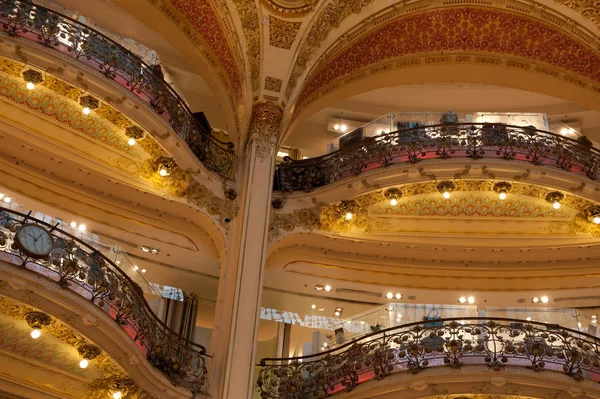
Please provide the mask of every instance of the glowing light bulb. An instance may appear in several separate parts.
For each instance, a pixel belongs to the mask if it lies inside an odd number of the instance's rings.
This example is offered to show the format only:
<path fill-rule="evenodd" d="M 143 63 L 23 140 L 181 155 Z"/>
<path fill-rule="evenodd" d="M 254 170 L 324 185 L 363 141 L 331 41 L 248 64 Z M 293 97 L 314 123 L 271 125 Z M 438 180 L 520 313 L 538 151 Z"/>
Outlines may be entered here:
<path fill-rule="evenodd" d="M 340 126 L 339 124 L 335 124 L 333 127 L 333 128 L 335 131 L 339 131 L 340 130 Z"/>
<path fill-rule="evenodd" d="M 3 199 L 3 203 L 4 202 L 8 204 L 10 204 L 12 202 L 12 198 L 8 197 L 4 197 Z"/>
<path fill-rule="evenodd" d="M 313 310 L 316 309 L 316 305 L 314 304 L 312 305 L 311 306 L 311 307 Z"/>
<path fill-rule="evenodd" d="M 80 224 L 78 228 L 79 231 L 81 232 L 85 232 L 87 228 L 86 225 L 82 224 Z"/>
<path fill-rule="evenodd" d="M 31 91 L 35 89 L 35 84 L 31 82 L 27 82 L 26 84 L 26 88 Z"/>
<path fill-rule="evenodd" d="M 136 144 L 136 140 L 133 138 L 129 138 L 127 143 L 129 144 L 127 145 L 134 146 Z"/>
<path fill-rule="evenodd" d="M 346 220 L 351 220 L 353 218 L 353 214 L 351 212 L 347 212 L 345 216 Z"/>
<path fill-rule="evenodd" d="M 464 297 L 461 297 L 458 299 L 459 303 L 466 303 L 467 301 L 468 300 Z"/>
<path fill-rule="evenodd" d="M 114 399 L 121 399 L 122 397 L 122 393 L 119 391 L 115 391 L 117 392 L 114 392 L 112 396 L 113 396 Z"/>
<path fill-rule="evenodd" d="M 146 269 L 142 269 L 141 271 L 142 273 L 146 273 L 148 271 Z"/>
<path fill-rule="evenodd" d="M 471 296 L 467 298 L 467 302 L 470 304 L 476 303 L 475 302 L 475 298 Z"/>
<path fill-rule="evenodd" d="M 393 298 L 393 294 L 392 292 L 388 292 L 386 296 L 388 299 L 392 299 Z"/>
<path fill-rule="evenodd" d="M 332 289 L 333 288 L 329 285 L 326 285 L 324 288 L 326 292 L 330 292 Z"/>
<path fill-rule="evenodd" d="M 547 296 L 543 296 L 540 298 L 542 303 L 547 303 L 549 302 L 549 298 Z"/>
<path fill-rule="evenodd" d="M 82 113 L 85 115 L 89 115 L 91 113 L 91 109 L 89 107 L 85 107 L 82 109 Z"/>
<path fill-rule="evenodd" d="M 343 123 L 340 127 L 340 129 L 342 132 L 346 132 L 348 130 L 348 126 L 344 124 Z"/>
<path fill-rule="evenodd" d="M 78 225 L 75 221 L 72 221 L 70 224 L 70 226 L 72 229 L 76 229 Z"/>
<path fill-rule="evenodd" d="M 88 367 L 89 363 L 87 359 L 84 359 L 80 361 L 79 366 L 80 368 L 84 369 Z"/>
<path fill-rule="evenodd" d="M 561 204 L 557 201 L 553 203 L 554 210 L 555 209 L 559 209 L 561 206 Z"/>
<path fill-rule="evenodd" d="M 593 221 L 594 224 L 600 224 L 600 216 L 595 216 L 592 221 Z"/>
<path fill-rule="evenodd" d="M 562 135 L 566 135 L 570 132 L 569 131 L 567 128 L 563 127 L 560 131 L 560 132 Z"/>
<path fill-rule="evenodd" d="M 36 339 L 38 339 L 41 335 L 41 331 L 38 329 L 33 329 L 30 334 L 31 338 Z"/>
<path fill-rule="evenodd" d="M 499 195 L 500 200 L 505 200 L 507 196 L 508 195 L 504 192 L 500 192 Z"/>
<path fill-rule="evenodd" d="M 159 172 L 160 176 L 164 177 L 167 176 L 168 172 L 167 171 L 165 168 L 161 168 Z"/>
<path fill-rule="evenodd" d="M 541 300 L 537 297 L 535 297 L 532 299 L 532 303 L 539 303 L 540 301 Z"/>
<path fill-rule="evenodd" d="M 450 192 L 446 191 L 443 193 L 443 197 L 446 199 L 449 199 L 451 195 Z"/>
<path fill-rule="evenodd" d="M 531 317 L 527 317 L 526 319 L 527 321 L 531 321 L 533 319 Z"/>
<path fill-rule="evenodd" d="M 391 202 L 391 206 L 396 206 L 398 201 L 396 200 L 398 199 L 391 199 L 390 204 Z"/>
<path fill-rule="evenodd" d="M 396 293 L 395 296 L 396 299 L 398 300 L 402 299 L 402 294 L 398 293 Z M 401 315 L 400 316 L 401 318 Z"/>

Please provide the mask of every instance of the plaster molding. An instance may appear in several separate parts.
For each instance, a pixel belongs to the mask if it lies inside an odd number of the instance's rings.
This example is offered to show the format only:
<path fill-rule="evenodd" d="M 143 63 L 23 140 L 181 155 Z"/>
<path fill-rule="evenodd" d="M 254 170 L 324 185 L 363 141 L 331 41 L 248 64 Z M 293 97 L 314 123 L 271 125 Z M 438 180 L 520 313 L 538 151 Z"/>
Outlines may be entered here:
<path fill-rule="evenodd" d="M 261 0 L 261 3 L 272 13 L 278 16 L 289 18 L 300 18 L 314 12 L 320 0 Z"/>
<path fill-rule="evenodd" d="M 246 53 L 250 74 L 250 78 L 252 93 L 259 90 L 261 71 L 261 42 L 262 24 L 259 23 L 259 16 L 256 4 L 256 0 L 232 0 L 238 12 L 241 22 L 246 44 Z"/>

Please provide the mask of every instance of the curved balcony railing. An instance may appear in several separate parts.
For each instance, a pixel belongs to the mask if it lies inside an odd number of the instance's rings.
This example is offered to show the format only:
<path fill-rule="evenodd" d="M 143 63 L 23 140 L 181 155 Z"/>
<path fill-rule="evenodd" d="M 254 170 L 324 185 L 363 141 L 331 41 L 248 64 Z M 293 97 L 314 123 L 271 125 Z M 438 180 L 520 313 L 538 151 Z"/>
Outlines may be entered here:
<path fill-rule="evenodd" d="M 232 178 L 236 159 L 233 149 L 233 144 L 221 142 L 197 122 L 188 106 L 164 80 L 162 74 L 143 62 L 139 57 L 99 32 L 68 17 L 23 0 L 0 0 L 0 30 L 11 36 L 18 36 L 44 45 L 69 56 L 101 72 L 106 78 L 111 79 L 129 90 L 153 108 L 156 113 L 169 122 L 176 133 L 184 140 L 195 155 L 208 169 L 226 178 Z"/>
<path fill-rule="evenodd" d="M 0 212 L 0 259 L 12 263 L 57 282 L 61 286 L 80 295 L 105 312 L 120 325 L 133 340 L 152 365 L 165 374 L 173 384 L 183 386 L 194 392 L 203 392 L 207 376 L 205 348 L 183 338 L 164 324 L 152 311 L 143 296 L 142 289 L 111 261 L 88 244 L 65 232 L 51 225 L 23 214 L 3 208 Z M 21 226 L 26 223 L 33 223 L 49 231 L 54 241 L 53 251 L 46 257 L 41 259 L 28 258 L 20 249 L 15 237 Z"/>
<path fill-rule="evenodd" d="M 405 371 L 416 373 L 424 369 L 437 366 L 457 368 L 469 364 L 484 364 L 495 370 L 510 366 L 522 366 L 536 371 L 551 370 L 564 373 L 577 380 L 590 379 L 600 382 L 600 340 L 590 335 L 553 325 L 514 319 L 494 318 L 465 318 L 460 319 L 446 319 L 414 323 L 383 330 L 347 343 L 335 349 L 310 356 L 282 359 L 261 359 L 257 386 L 261 398 L 299 399 L 304 398 L 321 398 L 345 390 L 350 390 L 364 381 L 386 377 L 395 372 Z"/>
<path fill-rule="evenodd" d="M 390 133 L 368 138 L 335 152 L 320 157 L 296 161 L 287 158 L 277 166 L 274 189 L 282 191 L 310 191 L 350 176 L 356 176 L 365 171 L 405 163 L 413 164 L 428 159 L 466 158 L 477 159 L 483 158 L 513 160 L 529 162 L 535 165 L 542 165 L 554 167 L 584 175 L 591 179 L 596 180 L 600 164 L 600 151 L 592 147 L 590 142 L 585 140 L 576 140 L 530 127 L 523 127 L 499 124 L 470 124 L 460 123 L 419 127 Z"/>

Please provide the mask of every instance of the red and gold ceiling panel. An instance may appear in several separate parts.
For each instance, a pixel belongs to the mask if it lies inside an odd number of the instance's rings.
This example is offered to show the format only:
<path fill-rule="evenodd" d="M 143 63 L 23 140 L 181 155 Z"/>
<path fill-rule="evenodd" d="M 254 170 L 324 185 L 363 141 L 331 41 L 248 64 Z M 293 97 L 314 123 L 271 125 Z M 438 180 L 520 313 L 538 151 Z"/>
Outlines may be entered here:
<path fill-rule="evenodd" d="M 494 54 L 524 58 L 562 68 L 586 78 L 600 82 L 600 56 L 595 50 L 559 28 L 533 18 L 495 9 L 462 7 L 443 9 L 402 16 L 376 28 L 350 43 L 337 54 L 319 65 L 309 76 L 297 102 L 302 103 L 334 81 L 352 74 L 369 66 L 403 57 L 425 54 L 434 54 L 439 55 L 445 52 Z"/>

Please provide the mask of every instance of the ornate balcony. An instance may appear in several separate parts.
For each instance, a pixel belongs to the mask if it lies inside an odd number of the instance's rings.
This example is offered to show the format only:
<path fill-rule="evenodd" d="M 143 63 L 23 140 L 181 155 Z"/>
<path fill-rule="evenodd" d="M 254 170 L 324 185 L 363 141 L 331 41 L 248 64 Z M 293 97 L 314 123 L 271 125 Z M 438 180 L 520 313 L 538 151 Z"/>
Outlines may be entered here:
<path fill-rule="evenodd" d="M 54 281 L 59 285 L 87 299 L 95 306 L 107 313 L 132 339 L 151 364 L 163 373 L 175 385 L 183 386 L 194 392 L 202 392 L 205 388 L 207 373 L 205 348 L 185 339 L 169 328 L 154 314 L 145 300 L 141 288 L 110 260 L 86 243 L 52 225 L 8 209 L 1 209 L 0 214 L 0 260 L 14 264 L 19 267 Z M 41 238 L 43 230 L 30 234 L 35 248 L 43 248 L 42 242 L 49 241 L 51 250 L 49 254 L 39 256 L 26 249 L 17 237 L 22 226 L 31 224 L 43 228 L 52 239 Z"/>
<path fill-rule="evenodd" d="M 296 191 L 310 191 L 351 176 L 357 176 L 363 172 L 398 164 L 414 164 L 427 159 L 468 158 L 475 159 L 500 159 L 526 162 L 537 165 L 557 168 L 586 176 L 592 180 L 596 180 L 600 164 L 600 151 L 594 148 L 588 140 L 576 140 L 530 127 L 523 127 L 498 124 L 474 124 L 456 123 L 413 128 L 367 138 L 340 150 L 320 157 L 296 161 L 287 158 L 277 166 L 274 189 L 287 192 Z"/>
<path fill-rule="evenodd" d="M 432 367 L 449 367 L 456 368 L 470 364 L 485 364 L 495 371 L 508 366 L 521 366 L 535 371 L 550 370 L 564 373 L 577 380 L 600 379 L 600 340 L 592 336 L 555 325 L 513 319 L 491 318 L 465 318 L 461 319 L 446 319 L 408 324 L 373 333 L 345 344 L 337 348 L 311 356 L 296 358 L 261 360 L 257 388 L 263 399 L 272 398 L 298 399 L 304 397 L 321 398 L 344 390 L 348 391 L 364 381 L 383 378 L 395 372 L 406 371 L 413 373 Z"/>
<path fill-rule="evenodd" d="M 232 178 L 236 159 L 232 143 L 221 142 L 197 122 L 188 106 L 164 80 L 161 73 L 151 66 L 144 63 L 140 58 L 106 36 L 70 18 L 24 0 L 0 0 L 0 30 L 13 37 L 18 37 L 39 43 L 69 56 L 102 73 L 106 78 L 110 79 L 129 90 L 153 109 L 158 115 L 169 123 L 173 129 L 187 144 L 196 157 L 210 170 L 225 178 Z"/>

